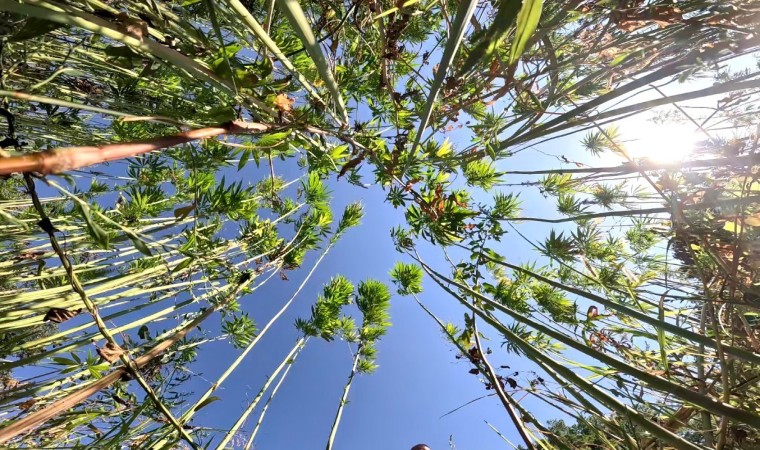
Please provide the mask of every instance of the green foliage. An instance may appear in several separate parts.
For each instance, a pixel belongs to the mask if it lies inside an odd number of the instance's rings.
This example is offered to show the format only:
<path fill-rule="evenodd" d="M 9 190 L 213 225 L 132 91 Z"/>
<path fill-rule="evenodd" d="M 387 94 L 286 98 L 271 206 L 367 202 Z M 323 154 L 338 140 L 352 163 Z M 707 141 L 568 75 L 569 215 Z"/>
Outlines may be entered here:
<path fill-rule="evenodd" d="M 337 234 L 340 234 L 344 232 L 348 229 L 359 225 L 364 213 L 361 203 L 356 202 L 350 204 L 345 208 L 338 225 Z"/>
<path fill-rule="evenodd" d="M 318 336 L 328 341 L 333 340 L 337 336 L 352 332 L 353 329 L 342 314 L 343 307 L 351 303 L 354 289 L 353 284 L 344 277 L 338 276 L 333 278 L 323 288 L 323 294 L 317 297 L 317 302 L 311 307 L 311 317 L 307 320 L 297 318 L 296 327 L 306 336 Z"/>
<path fill-rule="evenodd" d="M 235 348 L 245 348 L 256 335 L 256 326 L 254 321 L 246 313 L 235 315 L 231 318 L 225 320 L 222 324 L 222 332 L 227 335 L 230 341 Z"/>
<path fill-rule="evenodd" d="M 481 160 L 471 162 L 464 167 L 464 174 L 467 180 L 468 185 L 488 189 L 492 188 L 498 179 L 498 175 L 493 167 L 491 162 Z"/>
<path fill-rule="evenodd" d="M 367 280 L 360 283 L 357 290 L 357 296 L 356 303 L 363 316 L 363 327 L 372 327 L 387 328 L 390 324 L 388 321 L 389 317 L 388 310 L 390 306 L 390 301 L 391 295 L 387 286 L 382 282 L 375 280 Z"/>
<path fill-rule="evenodd" d="M 328 187 L 341 190 L 341 201 L 364 188 L 383 189 L 390 207 L 403 208 L 406 223 L 390 232 L 394 244 L 414 264 L 397 263 L 390 275 L 400 295 L 421 294 L 423 271 L 466 313 L 463 323 L 449 323 L 428 312 L 491 388 L 503 381 L 513 399 L 500 397 L 522 438 L 541 448 L 755 448 L 759 429 L 756 343 L 758 205 L 755 173 L 758 68 L 746 59 L 758 51 L 756 5 L 748 0 L 721 2 L 566 2 L 520 1 L 439 3 L 246 1 L 57 2 L 20 0 L 0 4 L 2 140 L 0 195 L 0 311 L 0 334 L 7 396 L 0 411 L 9 422 L 48 408 L 92 378 L 108 377 L 112 367 L 83 349 L 111 328 L 135 361 L 163 342 L 179 339 L 139 369 L 144 393 L 127 381 L 115 381 L 98 394 L 3 444 L 24 447 L 137 447 L 208 446 L 219 432 L 173 426 L 170 414 L 190 395 L 182 388 L 204 343 L 216 339 L 201 324 L 218 311 L 232 347 L 250 349 L 260 338 L 241 295 L 251 295 L 272 276 L 284 282 L 317 251 L 326 252 L 364 217 L 360 203 L 350 202 L 339 218 L 333 214 Z M 355 349 L 352 370 L 327 447 L 331 448 L 353 376 L 377 368 L 377 343 L 389 325 L 390 291 L 377 280 L 353 284 L 335 276 L 312 305 L 310 317 L 295 322 L 303 336 L 345 340 Z M 659 137 L 662 154 L 683 145 L 653 134 L 661 123 L 689 127 L 703 139 L 684 162 L 664 163 L 636 155 L 635 134 Z M 539 375 L 525 383 L 484 373 L 487 359 L 499 360 L 514 351 Z M 535 396 L 579 421 L 571 426 L 531 415 L 518 400 L 523 393 Z M 629 117 L 671 103 L 651 124 L 629 133 Z M 492 334 L 504 341 L 504 352 L 487 353 L 476 348 Z M 103 323 L 76 317 L 86 301 L 93 300 Z M 49 166 L 8 170 L 8 166 L 38 160 Z M 210 391 L 195 407 L 215 408 Z M 43 375 L 35 368 L 51 365 L 58 369 Z M 376 185 L 363 184 L 369 172 Z"/>
<path fill-rule="evenodd" d="M 390 273 L 391 278 L 393 282 L 397 287 L 397 292 L 401 295 L 412 295 L 421 293 L 423 289 L 422 285 L 423 273 L 422 269 L 418 265 L 397 262 Z"/>

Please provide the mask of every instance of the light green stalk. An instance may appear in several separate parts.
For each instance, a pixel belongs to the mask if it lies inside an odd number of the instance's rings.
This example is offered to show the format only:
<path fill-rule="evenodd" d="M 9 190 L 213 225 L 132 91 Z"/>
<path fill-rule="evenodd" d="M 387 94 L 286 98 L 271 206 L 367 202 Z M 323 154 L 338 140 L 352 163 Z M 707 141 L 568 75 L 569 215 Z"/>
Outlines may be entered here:
<path fill-rule="evenodd" d="M 216 447 L 217 450 L 223 450 L 229 442 L 235 435 L 249 416 L 253 411 L 273 381 L 286 366 L 290 368 L 298 354 L 307 342 L 307 338 L 302 337 L 298 339 L 295 345 L 282 361 L 267 378 L 256 397 L 249 404 L 230 429 L 225 435 L 220 443 Z"/>

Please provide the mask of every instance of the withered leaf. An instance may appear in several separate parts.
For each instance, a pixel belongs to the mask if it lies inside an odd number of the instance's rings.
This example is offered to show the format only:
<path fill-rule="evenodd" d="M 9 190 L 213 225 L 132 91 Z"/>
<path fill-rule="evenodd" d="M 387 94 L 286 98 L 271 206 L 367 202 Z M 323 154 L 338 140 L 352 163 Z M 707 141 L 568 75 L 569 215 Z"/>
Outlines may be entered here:
<path fill-rule="evenodd" d="M 99 348 L 96 350 L 99 356 L 104 360 L 110 363 L 115 361 L 124 353 L 123 349 L 116 344 L 108 341 L 104 347 Z"/>
<path fill-rule="evenodd" d="M 355 158 L 347 162 L 341 169 L 338 175 L 337 174 L 337 179 L 339 179 L 343 176 L 350 170 L 354 168 L 360 164 L 364 160 L 365 156 L 364 151 Z"/>
<path fill-rule="evenodd" d="M 495 77 L 499 72 L 501 66 L 500 61 L 498 58 L 494 58 L 491 63 L 489 67 L 489 77 Z"/>
<path fill-rule="evenodd" d="M 475 375 L 479 374 L 479 369 L 475 368 L 469 370 L 469 373 Z"/>
<path fill-rule="evenodd" d="M 90 430 L 94 432 L 97 437 L 101 437 L 102 435 L 102 431 L 94 425 L 91 423 L 87 423 L 86 425 Z"/>
<path fill-rule="evenodd" d="M 177 220 L 182 220 L 188 216 L 196 207 L 196 206 L 193 202 L 193 204 L 175 209 L 174 211 L 174 215 Z"/>
<path fill-rule="evenodd" d="M 41 251 L 25 251 L 15 257 L 15 259 L 20 260 L 40 260 L 45 254 L 45 252 Z"/>
<path fill-rule="evenodd" d="M 510 388 L 515 389 L 517 386 L 517 381 L 512 378 L 506 378 L 506 382 L 510 385 Z"/>
<path fill-rule="evenodd" d="M 136 19 L 123 12 L 121 12 L 116 15 L 116 19 L 121 22 L 120 31 L 142 42 L 144 42 L 145 37 L 147 37 L 149 33 L 148 23 L 142 20 Z"/>
<path fill-rule="evenodd" d="M 129 372 L 125 370 L 124 371 L 120 377 L 120 381 L 126 382 L 130 381 L 134 379 L 134 376 Z"/>
<path fill-rule="evenodd" d="M 141 339 L 146 340 L 150 339 L 150 333 L 149 329 L 146 325 L 142 325 L 138 331 L 138 335 Z"/>
<path fill-rule="evenodd" d="M 32 398 L 32 399 L 27 400 L 19 404 L 18 405 L 19 409 L 25 411 L 29 409 L 35 405 L 37 401 L 37 400 Z"/>
<path fill-rule="evenodd" d="M 81 308 L 74 310 L 69 310 L 61 308 L 51 308 L 46 314 L 42 321 L 47 321 L 55 323 L 62 323 L 82 313 L 83 309 Z"/>
<path fill-rule="evenodd" d="M 760 213 L 756 213 L 744 217 L 744 224 L 755 227 L 760 226 Z"/>
<path fill-rule="evenodd" d="M 292 110 L 292 105 L 295 101 L 295 99 L 288 98 L 287 94 L 282 93 L 277 95 L 274 101 L 274 105 L 278 108 L 279 111 L 284 112 L 288 112 Z"/>
<path fill-rule="evenodd" d="M 20 383 L 17 379 L 10 377 L 7 378 L 2 380 L 2 383 L 5 390 L 12 390 L 16 388 L 20 385 Z"/>

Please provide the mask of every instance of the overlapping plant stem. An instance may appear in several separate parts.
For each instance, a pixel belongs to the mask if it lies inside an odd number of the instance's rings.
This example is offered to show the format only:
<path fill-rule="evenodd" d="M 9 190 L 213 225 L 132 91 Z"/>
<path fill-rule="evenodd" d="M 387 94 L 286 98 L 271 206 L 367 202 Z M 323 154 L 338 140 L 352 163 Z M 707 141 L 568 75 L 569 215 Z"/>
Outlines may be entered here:
<path fill-rule="evenodd" d="M 0 29 L 0 105 L 7 128 L 0 156 L 0 348 L 3 358 L 0 436 L 15 446 L 169 446 L 184 438 L 192 446 L 238 442 L 245 423 L 295 354 L 289 353 L 229 430 L 209 432 L 189 421 L 248 355 L 295 300 L 338 237 L 358 223 L 362 210 L 353 204 L 334 227 L 325 180 L 335 175 L 342 190 L 366 185 L 368 171 L 392 207 L 405 209 L 406 225 L 391 233 L 399 250 L 420 266 L 400 265 L 392 273 L 402 295 L 420 295 L 423 275 L 467 314 L 464 323 L 448 324 L 427 311 L 488 391 L 493 390 L 527 448 L 573 448 L 590 443 L 605 448 L 744 448 L 758 443 L 758 281 L 757 122 L 758 69 L 747 62 L 760 48 L 756 30 L 760 9 L 750 0 L 715 1 L 425 2 L 160 1 L 126 2 L 24 0 L 0 4 L 0 17 L 11 26 Z M 347 280 L 336 276 L 317 299 L 310 318 L 297 321 L 295 353 L 313 337 L 346 339 L 357 347 L 326 447 L 332 448 L 355 374 L 374 368 L 374 343 L 387 328 L 387 297 L 375 281 L 364 281 L 355 295 Z M 690 159 L 671 164 L 633 158 L 614 124 L 660 107 L 661 119 L 688 123 L 705 138 Z M 321 254 L 291 297 L 259 332 L 247 304 L 273 276 L 285 280 L 317 251 Z M 185 368 L 222 339 L 241 351 L 212 386 L 199 396 L 183 390 Z M 530 410 L 540 403 L 578 421 L 575 436 Z M 533 366 L 508 372 L 500 364 L 517 354 Z M 356 327 L 348 311 L 354 299 L 365 323 Z M 503 350 L 484 348 L 486 335 L 503 343 Z M 564 151 L 569 139 L 580 143 L 587 153 Z M 622 163 L 597 162 L 600 155 L 615 155 Z M 530 208 L 543 201 L 555 215 Z M 143 390 L 131 388 L 126 373 L 136 378 Z M 105 339 L 97 355 L 87 349 Z M 260 419 L 244 446 L 251 447 Z"/>

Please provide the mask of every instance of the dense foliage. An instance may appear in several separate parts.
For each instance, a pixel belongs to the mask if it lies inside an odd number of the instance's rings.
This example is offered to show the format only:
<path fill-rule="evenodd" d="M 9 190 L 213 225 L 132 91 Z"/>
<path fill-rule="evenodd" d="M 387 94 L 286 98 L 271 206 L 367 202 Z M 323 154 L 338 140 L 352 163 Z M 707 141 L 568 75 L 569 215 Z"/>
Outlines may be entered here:
<path fill-rule="evenodd" d="M 360 197 L 369 183 L 385 190 L 387 207 L 403 209 L 407 225 L 390 231 L 402 261 L 390 273 L 399 294 L 415 298 L 490 394 L 494 392 L 527 448 L 748 449 L 760 446 L 760 297 L 756 238 L 760 230 L 757 103 L 760 5 L 750 0 L 407 1 L 186 0 L 178 1 L 23 0 L 0 2 L 0 93 L 5 131 L 0 158 L 0 310 L 2 444 L 31 447 L 144 448 L 228 446 L 267 392 L 271 393 L 242 448 L 251 448 L 270 401 L 309 339 L 344 340 L 352 346 L 353 362 L 326 445 L 332 447 L 355 375 L 374 371 L 377 342 L 388 329 L 390 292 L 381 281 L 333 277 L 313 303 L 312 314 L 295 322 L 300 336 L 230 430 L 216 433 L 189 423 L 297 297 L 330 248 L 363 217 L 359 203 L 333 213 L 326 184 L 333 179 Z M 686 160 L 667 163 L 633 157 L 616 125 L 655 108 L 665 123 L 685 122 L 700 134 L 700 143 Z M 241 351 L 221 377 L 199 396 L 183 389 L 199 347 L 220 338 Z M 273 277 L 285 280 L 297 269 L 308 274 L 269 322 L 261 327 L 246 310 L 246 301 Z M 425 279 L 466 312 L 461 324 L 439 319 L 425 301 Z M 587 152 L 557 153 L 524 171 L 514 167 L 529 154 L 541 161 L 540 144 L 568 143 L 568 136 Z M 523 397 L 535 398 L 576 424 L 570 426 L 524 407 Z M 559 217 L 529 216 L 521 211 L 525 197 L 552 205 Z M 515 354 L 532 362 L 534 371 L 512 372 L 500 364 Z M 531 257 L 510 253 L 509 242 L 532 247 Z M 211 321 L 220 322 L 218 336 L 203 331 Z M 490 350 L 481 343 L 487 337 L 504 345 Z"/>

